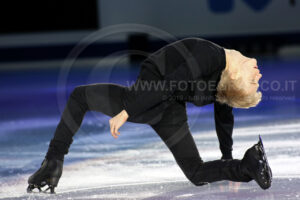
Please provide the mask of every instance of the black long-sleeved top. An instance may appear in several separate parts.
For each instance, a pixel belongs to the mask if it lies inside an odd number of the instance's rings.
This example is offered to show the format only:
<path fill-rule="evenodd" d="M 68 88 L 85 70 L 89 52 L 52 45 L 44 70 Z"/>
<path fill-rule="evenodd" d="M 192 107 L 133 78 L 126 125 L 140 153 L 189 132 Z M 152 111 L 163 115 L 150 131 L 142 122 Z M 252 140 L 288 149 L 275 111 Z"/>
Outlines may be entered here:
<path fill-rule="evenodd" d="M 148 71 L 157 75 L 157 82 L 165 83 L 165 89 L 155 89 L 155 87 L 142 89 L 142 86 L 145 81 L 149 81 L 142 75 L 148 72 L 142 72 L 139 74 L 143 77 L 138 77 L 136 84 L 131 87 L 131 92 L 135 92 L 134 98 L 127 100 L 125 106 L 130 117 L 141 113 L 163 100 L 161 95 L 164 95 L 164 99 L 173 95 L 179 95 L 184 96 L 184 100 L 191 102 L 197 106 L 201 106 L 215 102 L 216 87 L 220 79 L 220 75 L 225 68 L 226 63 L 225 52 L 222 47 L 209 41 L 198 38 L 187 38 L 170 44 L 162 48 L 148 57 L 142 64 L 141 70 Z M 179 84 L 177 87 L 172 87 L 170 82 L 172 80 L 188 82 L 188 87 L 185 91 Z M 153 83 L 153 78 L 150 79 Z"/>
<path fill-rule="evenodd" d="M 220 144 L 223 155 L 229 152 L 232 146 L 232 141 L 231 137 L 232 133 L 234 120 L 231 107 L 217 102 L 215 97 L 216 93 L 216 89 L 222 72 L 225 68 L 226 64 L 226 60 L 224 48 L 212 42 L 199 38 L 187 38 L 169 44 L 150 55 L 147 59 L 142 62 L 140 74 L 135 84 L 128 88 L 124 96 L 124 107 L 130 117 L 138 116 L 152 109 L 163 110 L 168 104 L 168 100 L 173 99 L 177 99 L 190 102 L 197 106 L 202 106 L 207 104 L 214 103 L 215 123 L 218 136 L 223 137 L 229 136 L 226 143 Z M 156 87 L 144 88 L 140 85 L 148 81 L 165 84 L 163 89 Z M 152 73 L 151 79 L 146 77 L 148 73 Z M 171 84 L 171 81 L 176 81 L 177 84 Z M 186 89 L 181 86 L 187 86 Z"/>

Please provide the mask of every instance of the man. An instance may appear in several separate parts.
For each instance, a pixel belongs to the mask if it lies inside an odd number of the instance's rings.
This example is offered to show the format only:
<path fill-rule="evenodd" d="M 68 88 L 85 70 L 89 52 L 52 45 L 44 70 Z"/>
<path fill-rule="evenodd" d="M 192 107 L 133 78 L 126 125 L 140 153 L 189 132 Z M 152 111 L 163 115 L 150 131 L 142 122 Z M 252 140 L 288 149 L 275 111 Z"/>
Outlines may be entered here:
<path fill-rule="evenodd" d="M 62 173 L 63 160 L 73 140 L 72 138 L 79 128 L 86 112 L 90 110 L 101 112 L 112 117 L 109 121 L 111 134 L 116 139 L 120 134 L 119 129 L 126 121 L 149 124 L 161 138 L 171 151 L 177 163 L 187 178 L 195 185 L 201 185 L 215 181 L 226 180 L 245 182 L 255 180 L 261 188 L 266 189 L 270 187 L 272 177 L 271 170 L 267 162 L 261 141 L 246 152 L 242 160 L 232 159 L 232 137 L 233 122 L 232 107 L 245 108 L 256 106 L 261 101 L 261 93 L 257 92 L 258 82 L 261 77 L 256 60 L 244 56 L 238 51 L 225 49 L 209 41 L 198 38 L 187 38 L 170 44 L 153 53 L 142 63 L 139 75 L 135 83 L 129 87 L 125 87 L 114 84 L 95 84 L 76 87 L 70 96 L 60 122 L 57 127 L 54 137 L 51 141 L 46 157 L 40 169 L 30 177 L 28 191 L 48 185 L 52 193 L 57 185 Z M 186 111 L 186 102 L 191 102 L 197 106 L 202 106 L 207 104 L 214 103 L 216 128 L 223 159 L 207 162 L 202 161 L 188 127 Z"/>

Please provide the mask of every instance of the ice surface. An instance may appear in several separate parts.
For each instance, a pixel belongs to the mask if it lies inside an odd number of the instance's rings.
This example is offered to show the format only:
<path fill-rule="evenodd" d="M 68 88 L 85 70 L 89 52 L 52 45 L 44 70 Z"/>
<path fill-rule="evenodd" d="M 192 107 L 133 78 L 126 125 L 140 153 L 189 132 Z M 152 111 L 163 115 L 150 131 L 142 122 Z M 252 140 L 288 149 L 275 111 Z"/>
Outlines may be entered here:
<path fill-rule="evenodd" d="M 269 161 L 273 171 L 274 181 L 270 190 L 265 191 L 261 190 L 255 182 L 247 183 L 236 183 L 225 181 L 210 184 L 206 186 L 196 187 L 188 182 L 176 164 L 171 154 L 161 141 L 157 140 L 132 149 L 117 150 L 98 157 L 100 158 L 86 159 L 70 163 L 64 167 L 64 172 L 57 189 L 56 199 L 140 199 L 144 198 L 149 199 L 264 199 L 295 199 L 300 195 L 298 191 L 300 180 L 300 139 L 299 135 L 300 125 L 299 121 L 294 121 L 281 124 L 268 124 L 264 126 L 236 128 L 234 132 L 234 158 L 241 158 L 246 149 L 256 142 L 258 133 L 262 135 Z M 52 197 L 45 194 L 26 194 L 27 179 L 30 174 L 16 174 L 1 178 L 0 198 L 8 198 L 22 199 L 26 198 L 33 199 L 47 199 Z M 205 161 L 218 159 L 220 155 L 215 134 L 213 130 L 204 132 L 195 132 L 194 137 L 202 157 Z M 81 156 L 82 152 L 80 153 L 72 152 L 69 157 Z M 76 146 L 76 148 L 80 148 L 80 140 Z M 86 145 L 80 149 L 88 148 L 86 143 Z M 277 131 L 282 129 L 282 134 Z M 10 160 L 6 160 L 8 166 Z M 100 134 L 99 137 L 106 137 Z M 146 129 L 146 131 L 151 131 L 151 129 Z M 126 135 L 126 130 L 122 134 Z M 122 136 L 118 139 L 122 141 Z"/>

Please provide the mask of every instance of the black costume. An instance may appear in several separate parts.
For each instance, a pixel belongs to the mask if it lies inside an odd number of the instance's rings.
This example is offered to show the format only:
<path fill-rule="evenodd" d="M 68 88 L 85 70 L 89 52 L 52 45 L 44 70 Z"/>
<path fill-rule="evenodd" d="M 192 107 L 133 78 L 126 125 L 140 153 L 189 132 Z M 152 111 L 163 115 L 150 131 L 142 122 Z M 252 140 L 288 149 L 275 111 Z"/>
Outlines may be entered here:
<path fill-rule="evenodd" d="M 241 160 L 229 160 L 232 156 L 232 132 L 234 120 L 231 107 L 220 104 L 215 100 L 216 88 L 226 64 L 225 52 L 223 48 L 211 42 L 197 38 L 188 38 L 170 44 L 164 47 L 152 54 L 142 63 L 140 72 L 137 80 L 132 86 L 128 87 L 115 84 L 95 84 L 76 87 L 71 94 L 61 119 L 51 143 L 46 157 L 48 160 L 55 159 L 63 160 L 64 155 L 68 153 L 68 149 L 72 142 L 72 138 L 80 126 L 86 112 L 90 110 L 97 111 L 112 117 L 125 109 L 129 115 L 128 121 L 132 122 L 149 124 L 157 133 L 169 148 L 178 164 L 188 179 L 196 185 L 201 185 L 205 182 L 211 182 L 221 180 L 228 180 L 248 182 L 252 179 L 240 168 Z M 215 121 L 216 129 L 220 144 L 220 147 L 223 157 L 228 160 L 219 160 L 207 162 L 202 161 L 190 132 L 187 121 L 186 106 L 187 101 L 199 106 L 214 103 Z M 141 85 L 151 81 L 155 83 L 164 83 L 166 87 L 162 89 L 143 89 Z M 186 89 L 180 89 L 180 81 L 184 81 L 188 82 Z M 202 84 L 201 88 L 194 85 L 198 83 Z M 172 81 L 177 84 L 171 84 Z"/>

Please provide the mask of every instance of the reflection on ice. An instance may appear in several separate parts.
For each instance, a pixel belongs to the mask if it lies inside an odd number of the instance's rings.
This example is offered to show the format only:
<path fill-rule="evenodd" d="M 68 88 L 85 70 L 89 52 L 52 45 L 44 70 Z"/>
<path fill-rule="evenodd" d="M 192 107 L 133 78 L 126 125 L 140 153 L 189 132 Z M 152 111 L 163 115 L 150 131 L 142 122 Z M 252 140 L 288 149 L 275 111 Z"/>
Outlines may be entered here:
<path fill-rule="evenodd" d="M 176 199 L 201 200 L 199 199 L 208 200 L 238 200 L 242 199 L 257 200 L 270 200 L 277 199 L 294 200 L 299 199 L 300 195 L 298 188 L 300 183 L 300 179 L 284 179 L 278 178 L 274 180 L 273 186 L 270 189 L 265 191 L 258 188 L 254 182 L 246 183 L 237 183 L 225 181 L 214 183 L 199 187 L 194 186 L 186 181 L 176 181 L 152 182 L 144 183 L 146 182 L 127 184 L 122 184 L 107 186 L 76 189 L 60 192 L 55 195 L 55 199 L 103 199 L 107 200 L 112 199 L 145 199 L 149 200 L 172 199 Z M 20 197 L 13 198 L 15 199 L 22 199 L 26 198 L 31 199 L 53 199 L 53 196 L 45 194 L 27 194 Z"/>

